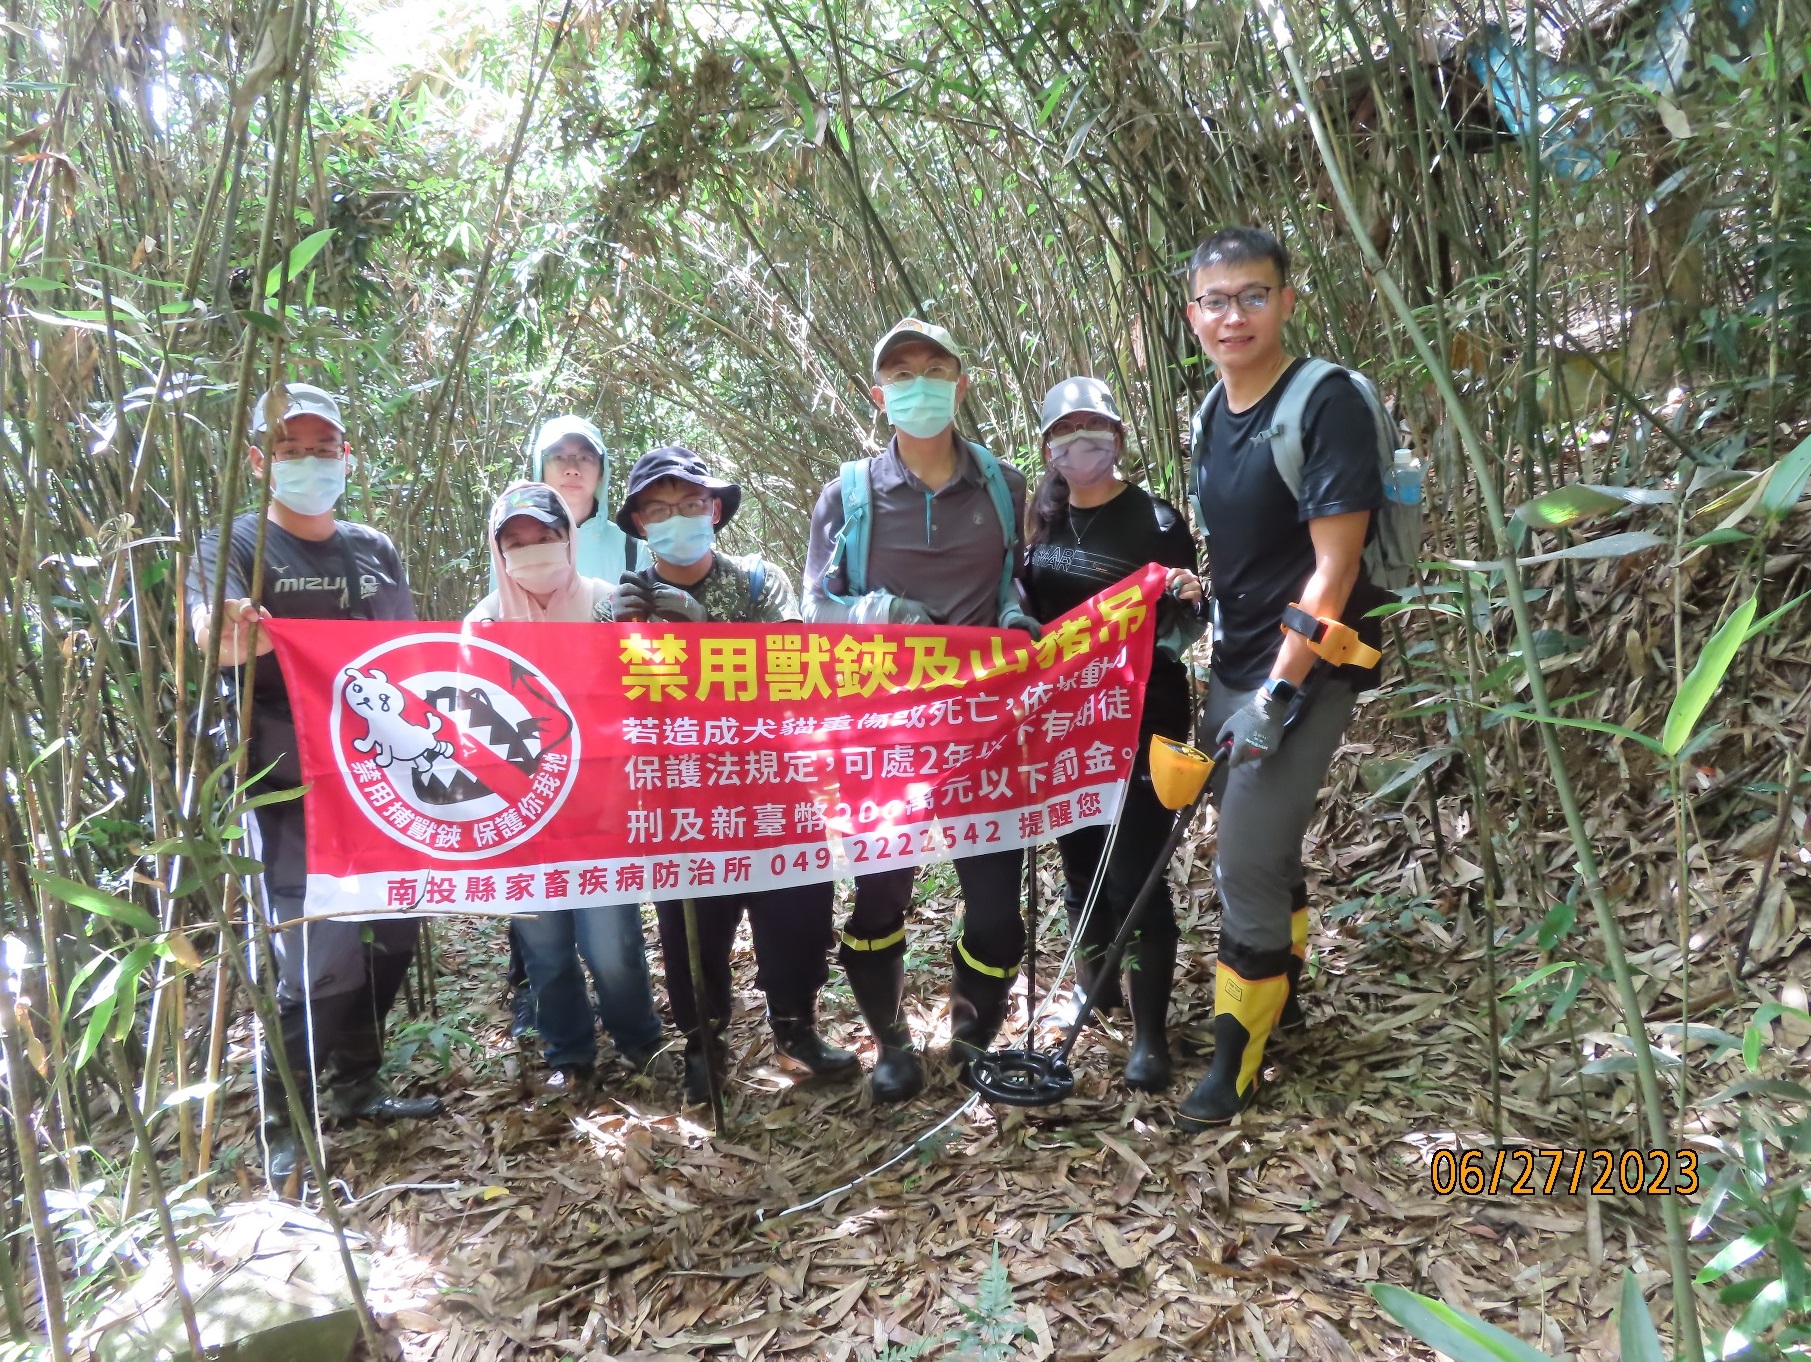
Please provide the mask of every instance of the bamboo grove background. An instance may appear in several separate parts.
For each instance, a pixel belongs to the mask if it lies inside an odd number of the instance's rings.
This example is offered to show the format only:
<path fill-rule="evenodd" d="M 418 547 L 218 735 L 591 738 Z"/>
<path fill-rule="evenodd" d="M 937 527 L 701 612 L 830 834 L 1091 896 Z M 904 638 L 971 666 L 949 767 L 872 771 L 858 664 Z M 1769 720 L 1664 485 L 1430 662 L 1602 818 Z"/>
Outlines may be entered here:
<path fill-rule="evenodd" d="M 1811 1292 L 1796 1236 L 1811 1097 L 1793 1079 L 1801 1026 L 1807 706 L 1804 356 L 1811 323 L 1811 97 L 1805 0 L 1697 10 L 1665 83 L 1630 74 L 1675 6 L 1471 8 L 1366 0 L 1251 8 L 1190 3 L 580 3 L 447 11 L 432 25 L 315 1 L 21 0 L 2 24 L 5 171 L 0 177 L 1 672 L 8 1150 L 2 1285 L 11 1336 L 67 1356 L 85 1309 L 235 1185 L 214 1171 L 224 1030 L 247 1005 L 239 843 L 215 658 L 194 651 L 179 602 L 197 536 L 257 500 L 243 458 L 249 401 L 279 370 L 346 394 L 358 462 L 345 508 L 397 538 L 425 619 L 461 614 L 479 589 L 484 510 L 543 412 L 596 412 L 623 461 L 658 443 L 688 442 L 736 472 L 750 493 L 731 540 L 797 565 L 812 499 L 839 460 L 884 438 L 866 395 L 870 341 L 902 313 L 934 317 L 973 345 L 976 382 L 963 421 L 992 448 L 1030 464 L 1037 399 L 1070 372 L 1107 377 L 1129 413 L 1133 470 L 1178 501 L 1188 415 L 1209 384 L 1183 320 L 1180 265 L 1204 229 L 1245 220 L 1276 228 L 1299 258 L 1299 345 L 1363 366 L 1390 394 L 1407 442 L 1431 462 L 1425 585 L 1394 623 L 1396 685 L 1364 715 L 1372 755 L 1336 789 L 1343 826 L 1368 820 L 1435 853 L 1420 892 L 1354 890 L 1344 920 L 1379 941 L 1434 920 L 1477 982 L 1476 1043 L 1497 1056 L 1478 1117 L 1588 1144 L 1698 1144 L 1715 1194 L 1636 1217 L 1674 1282 L 1656 1301 L 1682 1356 L 1781 1354 L 1803 1336 Z M 1520 136 L 1469 58 L 1487 49 L 1561 84 Z M 1707 1258 L 1748 1233 L 1752 1250 L 1692 1287 Z M 1566 152 L 1588 136 L 1597 159 L 1582 177 Z"/>

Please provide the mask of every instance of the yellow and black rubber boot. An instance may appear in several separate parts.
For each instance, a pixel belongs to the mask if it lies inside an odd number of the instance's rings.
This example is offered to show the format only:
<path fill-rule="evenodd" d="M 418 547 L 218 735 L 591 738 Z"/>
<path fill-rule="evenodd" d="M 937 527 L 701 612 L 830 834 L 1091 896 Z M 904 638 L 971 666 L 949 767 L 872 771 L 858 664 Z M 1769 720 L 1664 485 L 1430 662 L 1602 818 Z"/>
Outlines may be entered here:
<path fill-rule="evenodd" d="M 1291 919 L 1291 958 L 1287 966 L 1288 992 L 1276 1026 L 1279 1031 L 1293 1031 L 1307 1028 L 1307 1019 L 1300 1000 L 1301 982 L 1306 960 L 1309 935 L 1309 923 L 1306 885 L 1296 885 L 1293 892 L 1294 903 Z"/>
<path fill-rule="evenodd" d="M 895 935 L 876 942 L 856 939 L 844 932 L 840 956 L 851 991 L 878 1046 L 876 1063 L 869 1079 L 870 1097 L 875 1104 L 897 1103 L 910 1099 L 924 1088 L 925 1074 L 922 1060 L 914 1050 L 911 1032 L 904 1013 L 904 928 Z"/>
<path fill-rule="evenodd" d="M 969 1064 L 980 1055 L 989 1051 L 1004 1021 L 1017 971 L 1017 964 L 1005 968 L 989 965 L 968 951 L 963 937 L 959 935 L 953 947 L 950 1001 L 951 1035 L 949 1058 L 966 1072 Z"/>
<path fill-rule="evenodd" d="M 1267 1041 L 1287 994 L 1288 980 L 1282 959 L 1275 961 L 1277 972 L 1252 979 L 1227 963 L 1225 946 L 1217 966 L 1214 1029 L 1214 1050 L 1211 1068 L 1179 1108 L 1179 1126 L 1192 1132 L 1231 1121 L 1249 1104 L 1257 1090 Z"/>

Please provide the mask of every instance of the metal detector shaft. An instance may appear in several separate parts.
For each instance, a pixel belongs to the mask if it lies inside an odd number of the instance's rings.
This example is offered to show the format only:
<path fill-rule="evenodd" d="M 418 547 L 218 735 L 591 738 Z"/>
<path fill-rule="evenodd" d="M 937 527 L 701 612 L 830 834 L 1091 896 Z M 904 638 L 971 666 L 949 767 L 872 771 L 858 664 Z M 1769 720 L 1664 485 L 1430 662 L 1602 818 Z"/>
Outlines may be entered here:
<path fill-rule="evenodd" d="M 1116 974 L 1126 947 L 1148 904 L 1164 881 L 1171 861 L 1206 795 L 1205 785 L 1201 794 L 1176 814 L 1172 829 L 1153 865 L 1136 899 L 1126 913 L 1116 934 L 1100 961 L 1095 988 L 1100 988 Z M 1093 989 L 1085 992 L 1072 1022 L 1052 1058 L 1066 1062 L 1078 1038 L 1094 1011 Z"/>

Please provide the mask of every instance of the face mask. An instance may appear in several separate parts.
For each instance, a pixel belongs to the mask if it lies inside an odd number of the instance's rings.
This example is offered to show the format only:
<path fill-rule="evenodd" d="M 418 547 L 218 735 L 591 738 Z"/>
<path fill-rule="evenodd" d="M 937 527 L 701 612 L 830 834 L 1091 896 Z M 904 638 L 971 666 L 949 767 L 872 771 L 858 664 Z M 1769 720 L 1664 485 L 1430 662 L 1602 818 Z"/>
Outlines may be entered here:
<path fill-rule="evenodd" d="M 683 567 L 697 563 L 711 550 L 714 540 L 714 527 L 709 514 L 691 517 L 674 515 L 663 521 L 645 525 L 645 535 L 651 551 L 657 559 Z"/>
<path fill-rule="evenodd" d="M 1108 478 L 1119 454 L 1117 437 L 1111 433 L 1083 431 L 1059 437 L 1050 441 L 1048 447 L 1051 466 L 1073 486 L 1091 486 Z"/>
<path fill-rule="evenodd" d="M 564 585 L 573 572 L 566 543 L 555 542 L 531 545 L 505 550 L 503 556 L 507 575 L 522 589 L 536 595 L 546 595 Z"/>
<path fill-rule="evenodd" d="M 316 515 L 331 511 L 345 488 L 345 462 L 338 458 L 305 457 L 274 462 L 269 465 L 274 499 L 290 510 L 301 515 Z"/>
<path fill-rule="evenodd" d="M 920 376 L 887 384 L 882 389 L 888 419 L 895 428 L 915 438 L 930 439 L 953 425 L 956 407 L 957 382 Z"/>

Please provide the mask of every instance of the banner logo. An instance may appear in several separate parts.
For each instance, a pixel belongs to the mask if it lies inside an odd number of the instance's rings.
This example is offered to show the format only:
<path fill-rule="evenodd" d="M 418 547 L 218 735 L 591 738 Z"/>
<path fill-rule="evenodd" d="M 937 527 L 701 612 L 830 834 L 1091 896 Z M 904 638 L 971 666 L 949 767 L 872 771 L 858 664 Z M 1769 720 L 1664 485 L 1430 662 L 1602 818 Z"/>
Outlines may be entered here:
<path fill-rule="evenodd" d="M 440 859 L 466 861 L 486 859 L 529 841 L 552 819 L 576 781 L 580 740 L 569 704 L 543 671 L 516 653 L 466 634 L 415 634 L 368 650 L 338 671 L 331 711 L 331 742 L 338 768 L 361 811 L 391 839 Z"/>

